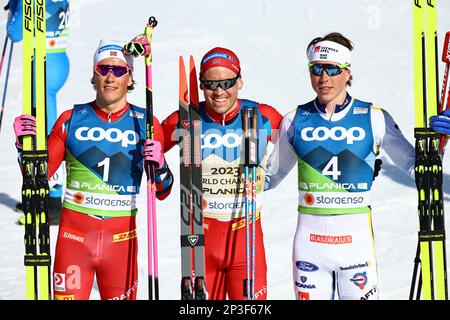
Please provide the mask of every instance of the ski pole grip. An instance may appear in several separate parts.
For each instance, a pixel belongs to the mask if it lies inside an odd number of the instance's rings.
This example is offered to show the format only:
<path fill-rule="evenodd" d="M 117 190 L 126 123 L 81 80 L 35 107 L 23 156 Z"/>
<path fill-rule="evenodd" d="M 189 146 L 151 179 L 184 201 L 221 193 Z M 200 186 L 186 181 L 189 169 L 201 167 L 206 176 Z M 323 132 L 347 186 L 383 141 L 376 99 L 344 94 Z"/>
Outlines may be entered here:
<path fill-rule="evenodd" d="M 248 137 L 249 126 L 248 125 L 248 107 L 244 107 L 243 120 L 243 130 L 245 139 L 249 138 Z"/>
<path fill-rule="evenodd" d="M 256 113 L 253 108 L 252 121 L 252 137 L 255 139 L 257 139 L 257 122 L 258 118 L 257 113 Z"/>
<path fill-rule="evenodd" d="M 157 26 L 158 23 L 155 17 L 153 16 L 152 16 L 149 18 L 148 25 L 153 28 Z"/>
<path fill-rule="evenodd" d="M 256 132 L 257 130 L 257 119 L 256 112 L 254 112 L 253 108 L 244 107 L 243 122 L 243 126 L 245 139 L 244 148 L 245 149 L 244 154 L 244 165 L 250 167 L 257 166 L 258 162 L 258 141 Z M 250 133 L 249 126 L 249 122 L 251 122 L 251 131 Z"/>

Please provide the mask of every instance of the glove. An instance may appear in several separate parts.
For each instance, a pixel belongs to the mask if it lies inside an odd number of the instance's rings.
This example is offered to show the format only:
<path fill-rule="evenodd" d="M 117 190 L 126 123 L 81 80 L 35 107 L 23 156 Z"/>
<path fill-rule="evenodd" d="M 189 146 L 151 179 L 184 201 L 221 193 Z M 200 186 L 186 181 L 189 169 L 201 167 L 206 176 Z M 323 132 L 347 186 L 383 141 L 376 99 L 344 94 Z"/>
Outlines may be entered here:
<path fill-rule="evenodd" d="M 142 35 L 139 35 L 134 38 L 124 46 L 124 53 L 128 55 L 133 55 L 134 57 L 141 56 L 148 56 L 151 52 L 151 46 L 146 35 L 144 34 L 140 34 Z"/>
<path fill-rule="evenodd" d="M 164 156 L 162 152 L 161 144 L 159 141 L 155 140 L 147 139 L 144 144 L 144 148 L 143 152 L 144 160 L 155 164 L 156 165 L 156 169 L 160 169 L 163 167 L 164 161 Z"/>
<path fill-rule="evenodd" d="M 449 135 L 450 133 L 450 110 L 448 109 L 443 111 L 438 115 L 430 117 L 430 125 L 434 131 L 439 132 L 439 133 Z"/>
<path fill-rule="evenodd" d="M 14 130 L 16 137 L 16 145 L 18 148 L 22 148 L 22 141 L 23 136 L 32 135 L 30 136 L 35 136 L 36 134 L 36 121 L 34 116 L 24 114 L 15 118 L 13 125 L 14 126 Z"/>

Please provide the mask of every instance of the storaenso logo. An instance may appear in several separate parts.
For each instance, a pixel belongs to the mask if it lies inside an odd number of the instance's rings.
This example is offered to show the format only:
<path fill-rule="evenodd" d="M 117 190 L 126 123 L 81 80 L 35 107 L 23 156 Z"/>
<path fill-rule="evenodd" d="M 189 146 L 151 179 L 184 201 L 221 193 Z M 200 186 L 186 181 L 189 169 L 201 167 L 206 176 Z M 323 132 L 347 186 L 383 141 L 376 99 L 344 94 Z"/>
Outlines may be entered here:
<path fill-rule="evenodd" d="M 106 130 L 102 128 L 98 127 L 89 128 L 87 127 L 81 127 L 76 130 L 75 135 L 76 139 L 82 141 L 99 141 L 106 140 L 113 143 L 120 142 L 123 147 L 128 147 L 128 145 L 135 145 L 139 142 L 138 136 L 136 132 L 131 130 L 127 130 L 123 132 L 119 129 L 115 128 L 111 128 Z"/>
<path fill-rule="evenodd" d="M 307 127 L 301 130 L 301 135 L 302 139 L 306 141 L 324 141 L 330 139 L 338 141 L 346 140 L 347 144 L 352 144 L 356 141 L 362 141 L 365 137 L 365 132 L 362 128 L 358 127 L 354 127 L 347 129 L 346 128 L 337 126 L 338 127 L 329 128 L 321 126 L 322 127 Z"/>

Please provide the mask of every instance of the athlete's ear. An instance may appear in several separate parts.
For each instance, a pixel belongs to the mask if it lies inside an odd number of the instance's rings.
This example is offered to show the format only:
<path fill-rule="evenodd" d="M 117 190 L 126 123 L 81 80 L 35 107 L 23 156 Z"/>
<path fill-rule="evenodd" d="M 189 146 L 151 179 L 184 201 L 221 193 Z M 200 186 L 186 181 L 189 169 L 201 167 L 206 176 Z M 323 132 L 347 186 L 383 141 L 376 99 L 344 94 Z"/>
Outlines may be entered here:
<path fill-rule="evenodd" d="M 128 84 L 127 87 L 128 87 L 132 86 L 134 82 L 133 79 L 133 75 L 131 72 L 128 80 Z"/>
<path fill-rule="evenodd" d="M 243 76 L 240 76 L 237 81 L 238 83 L 238 88 L 239 90 L 242 89 L 244 83 L 242 77 Z"/>
<path fill-rule="evenodd" d="M 94 74 L 90 80 L 90 82 L 93 86 L 94 90 L 97 90 L 96 83 L 94 79 Z"/>
<path fill-rule="evenodd" d="M 202 82 L 200 82 L 200 88 L 201 90 L 205 90 L 204 86 Z"/>
<path fill-rule="evenodd" d="M 348 82 L 351 78 L 351 71 L 349 69 L 345 69 L 346 73 L 346 82 Z"/>

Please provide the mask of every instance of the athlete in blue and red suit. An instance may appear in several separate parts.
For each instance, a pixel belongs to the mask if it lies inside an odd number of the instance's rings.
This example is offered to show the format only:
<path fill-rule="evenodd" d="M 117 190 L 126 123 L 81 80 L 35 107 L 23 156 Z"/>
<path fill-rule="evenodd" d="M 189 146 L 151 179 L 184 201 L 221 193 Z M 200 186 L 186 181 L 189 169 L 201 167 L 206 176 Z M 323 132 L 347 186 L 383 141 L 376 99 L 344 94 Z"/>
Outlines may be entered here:
<path fill-rule="evenodd" d="M 54 268 L 54 299 L 89 299 L 95 274 L 97 281 L 101 299 L 136 299 L 138 274 L 137 263 L 136 200 L 143 172 L 143 160 L 155 162 L 156 166 L 156 197 L 162 201 L 169 193 L 174 179 L 163 157 L 164 136 L 161 126 L 157 119 L 153 119 L 155 140 L 146 140 L 146 110 L 127 103 L 127 91 L 132 90 L 134 86 L 133 75 L 133 57 L 122 54 L 122 43 L 107 40 L 101 42 L 94 56 L 94 71 L 91 81 L 96 91 L 96 100 L 89 103 L 76 105 L 70 110 L 63 112 L 56 122 L 48 140 L 49 160 L 48 166 L 50 177 L 64 159 L 67 165 L 67 177 L 63 208 L 56 249 Z M 14 124 L 17 140 L 16 144 L 20 149 L 20 136 L 36 133 L 34 117 L 22 115 L 17 117 Z"/>
<path fill-rule="evenodd" d="M 257 171 L 257 195 L 256 238 L 255 299 L 267 299 L 266 263 L 260 215 L 261 209 L 261 198 L 267 161 L 266 150 L 268 142 L 273 140 L 274 130 L 278 129 L 282 116 L 271 106 L 247 100 L 238 99 L 238 91 L 244 86 L 238 57 L 230 50 L 223 48 L 213 48 L 202 58 L 200 73 L 200 88 L 203 90 L 205 101 L 200 104 L 200 112 L 202 120 L 202 166 L 203 184 L 206 285 L 209 299 L 217 300 L 232 299 L 247 299 L 244 295 L 244 281 L 246 277 L 246 251 L 244 207 L 243 161 L 240 150 L 242 138 L 242 115 L 244 106 L 252 108 L 258 115 L 260 162 Z M 175 111 L 162 122 L 165 137 L 164 150 L 169 151 L 177 142 L 173 137 L 178 124 L 178 111 Z"/>
<path fill-rule="evenodd" d="M 57 93 L 64 86 L 69 74 L 69 59 L 66 52 L 68 31 L 69 9 L 69 0 L 46 0 L 46 31 L 47 45 L 46 68 L 46 101 L 47 133 L 49 134 L 57 118 L 58 113 L 57 102 Z M 63 179 L 63 169 L 62 165 L 55 173 L 50 181 L 49 216 L 50 224 L 55 225 L 59 224 L 61 212 L 61 203 Z M 22 1 L 16 0 L 10 0 L 8 6 L 10 13 L 6 27 L 8 36 L 13 42 L 17 42 L 21 41 L 23 37 L 22 22 Z M 19 219 L 19 223 L 23 223 L 23 219 Z"/>

